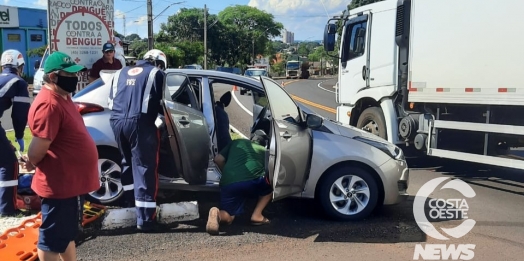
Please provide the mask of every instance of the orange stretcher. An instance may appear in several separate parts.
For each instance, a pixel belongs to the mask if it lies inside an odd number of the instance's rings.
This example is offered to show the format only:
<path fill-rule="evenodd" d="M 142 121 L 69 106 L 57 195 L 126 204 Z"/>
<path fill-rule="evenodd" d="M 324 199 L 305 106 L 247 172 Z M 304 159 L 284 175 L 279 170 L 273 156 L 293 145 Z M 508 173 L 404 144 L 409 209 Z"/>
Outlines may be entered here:
<path fill-rule="evenodd" d="M 39 230 L 39 228 L 42 222 L 41 217 L 41 213 L 39 212 L 36 217 L 23 221 L 22 224 L 17 227 L 6 230 L 0 237 L 0 253 L 1 261 L 33 261 L 38 259 L 37 252 L 37 245 Z M 100 217 L 105 213 L 106 207 L 88 202 L 85 202 L 84 206 L 82 226 L 84 226 L 94 221 Z"/>

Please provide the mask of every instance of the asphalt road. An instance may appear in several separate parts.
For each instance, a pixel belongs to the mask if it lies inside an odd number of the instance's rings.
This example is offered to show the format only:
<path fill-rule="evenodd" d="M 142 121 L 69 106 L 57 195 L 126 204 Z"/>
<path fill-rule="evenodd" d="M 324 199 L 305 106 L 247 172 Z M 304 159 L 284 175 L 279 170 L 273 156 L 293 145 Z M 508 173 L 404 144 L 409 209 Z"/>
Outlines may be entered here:
<path fill-rule="evenodd" d="M 462 238 L 442 241 L 426 236 L 415 221 L 413 211 L 413 197 L 399 205 L 383 207 L 366 220 L 359 222 L 334 222 L 325 218 L 312 200 L 286 199 L 271 203 L 264 213 L 272 222 L 269 226 L 255 227 L 249 226 L 249 213 L 239 217 L 230 227 L 221 227 L 221 236 L 209 236 L 204 230 L 209 208 L 218 204 L 218 193 L 186 193 L 178 196 L 176 200 L 199 200 L 200 219 L 175 225 L 169 230 L 156 234 L 142 234 L 124 231 L 107 233 L 89 232 L 78 248 L 79 260 L 264 260 L 339 260 L 343 259 L 370 260 L 412 260 L 416 244 L 475 244 L 475 260 L 520 260 L 524 253 L 524 176 L 516 171 L 494 168 L 482 168 L 478 165 L 432 159 L 415 159 L 409 161 L 411 172 L 409 193 L 414 196 L 425 182 L 438 177 L 460 178 L 468 183 L 476 193 L 475 197 L 466 200 L 469 207 L 468 217 L 476 221 L 474 228 Z M 304 80 L 287 85 L 286 89 L 292 94 L 308 102 L 310 107 L 325 116 L 334 117 L 325 107 L 335 108 L 333 93 L 319 89 L 317 80 Z M 242 107 L 234 99 L 226 110 L 229 115 L 231 124 L 247 135 L 253 119 L 249 114 L 252 104 L 251 96 L 242 96 L 234 92 Z M 449 189 L 433 191 L 430 198 L 463 198 L 460 193 Z M 432 221 L 437 229 L 454 227 L 463 221 Z M 232 86 L 223 86 L 216 89 L 216 99 Z M 250 211 L 255 203 L 250 201 L 245 210 Z M 335 85 L 333 81 L 324 83 L 324 87 Z"/>

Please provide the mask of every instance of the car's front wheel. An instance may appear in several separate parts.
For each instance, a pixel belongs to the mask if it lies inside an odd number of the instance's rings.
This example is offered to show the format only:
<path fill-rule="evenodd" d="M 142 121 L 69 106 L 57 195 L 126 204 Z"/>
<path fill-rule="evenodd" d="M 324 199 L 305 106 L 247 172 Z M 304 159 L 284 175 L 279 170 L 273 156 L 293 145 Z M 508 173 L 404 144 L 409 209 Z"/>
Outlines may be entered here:
<path fill-rule="evenodd" d="M 353 221 L 360 220 L 369 216 L 377 205 L 379 193 L 377 184 L 371 173 L 363 168 L 355 166 L 343 166 L 325 174 L 327 175 L 319 185 L 317 199 L 325 212 L 328 216 L 334 219 L 344 221 Z"/>
<path fill-rule="evenodd" d="M 118 149 L 108 148 L 98 148 L 98 164 L 100 188 L 86 195 L 86 200 L 103 205 L 118 205 L 123 195 L 123 188 L 121 180 L 121 175 L 122 171 L 121 166 L 121 157 Z"/>

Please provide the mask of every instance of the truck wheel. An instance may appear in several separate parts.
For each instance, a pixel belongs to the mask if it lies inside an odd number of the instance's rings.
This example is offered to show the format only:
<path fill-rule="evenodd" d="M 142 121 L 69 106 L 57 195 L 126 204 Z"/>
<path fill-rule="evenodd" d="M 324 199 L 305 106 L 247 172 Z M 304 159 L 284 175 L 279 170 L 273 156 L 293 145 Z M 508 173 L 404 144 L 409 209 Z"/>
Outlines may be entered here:
<path fill-rule="evenodd" d="M 378 136 L 384 139 L 387 139 L 387 135 L 385 119 L 382 109 L 377 107 L 371 107 L 364 110 L 360 116 L 357 123 L 356 127 L 369 132 Z"/>

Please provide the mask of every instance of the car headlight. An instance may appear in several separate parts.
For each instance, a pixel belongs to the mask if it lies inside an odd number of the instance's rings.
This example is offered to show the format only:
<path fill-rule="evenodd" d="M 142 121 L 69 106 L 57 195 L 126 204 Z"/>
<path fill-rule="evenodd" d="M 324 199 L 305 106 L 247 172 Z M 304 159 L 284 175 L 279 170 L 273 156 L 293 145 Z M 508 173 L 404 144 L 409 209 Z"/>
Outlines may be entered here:
<path fill-rule="evenodd" d="M 404 156 L 403 152 L 400 148 L 393 144 L 372 139 L 360 136 L 357 136 L 352 139 L 354 139 L 363 142 L 376 148 L 382 151 L 387 154 L 391 157 L 398 160 L 404 160 Z"/>

